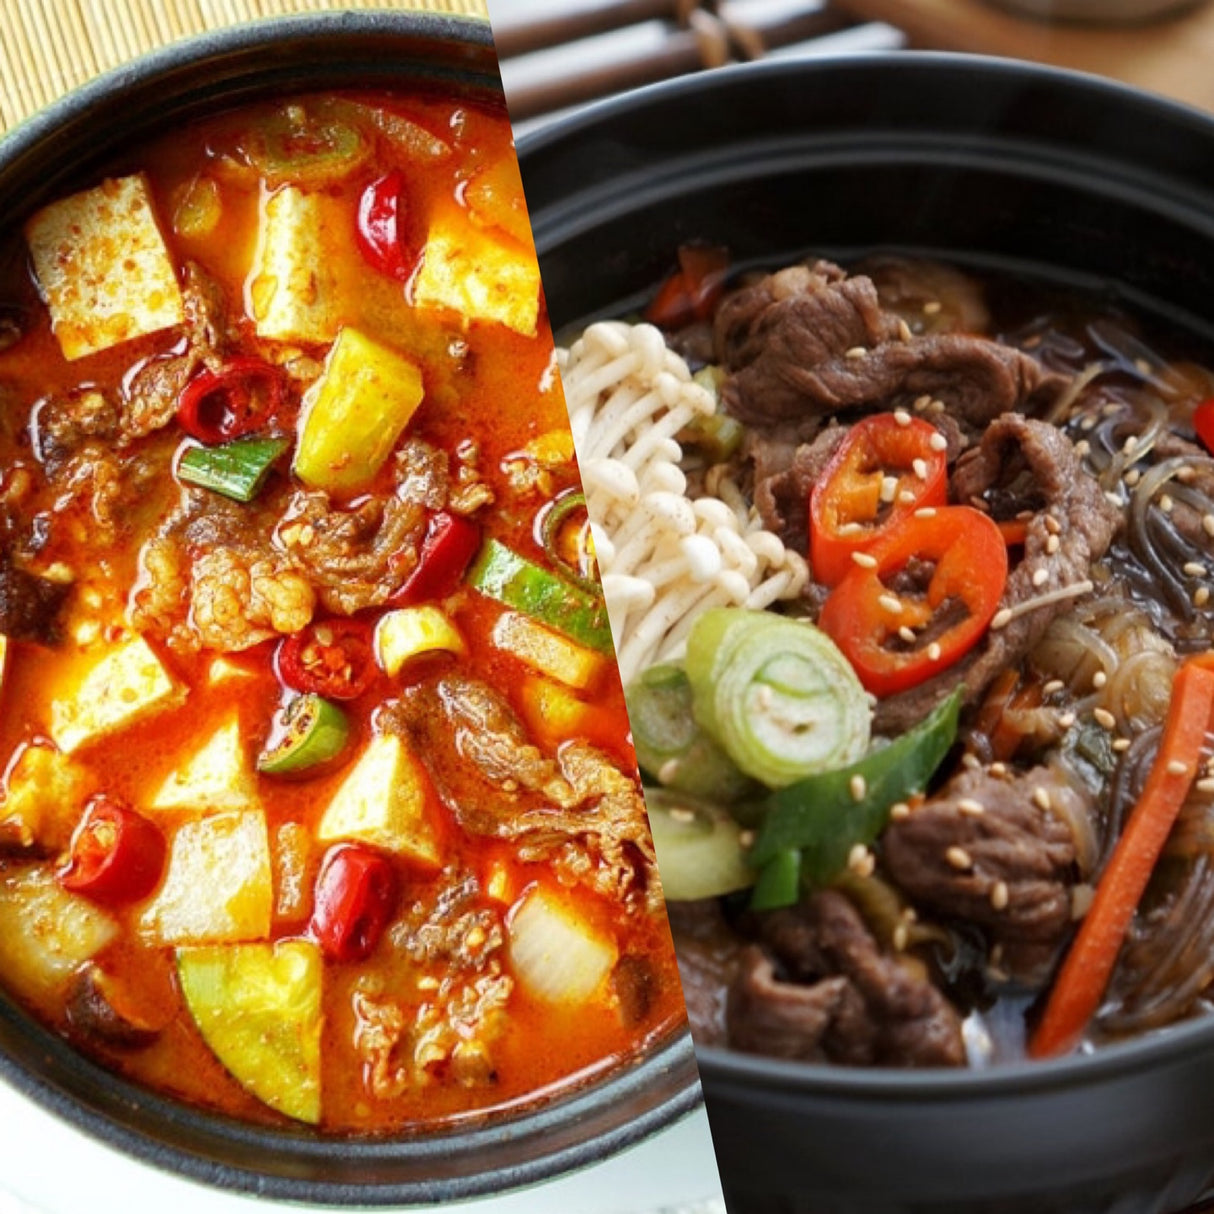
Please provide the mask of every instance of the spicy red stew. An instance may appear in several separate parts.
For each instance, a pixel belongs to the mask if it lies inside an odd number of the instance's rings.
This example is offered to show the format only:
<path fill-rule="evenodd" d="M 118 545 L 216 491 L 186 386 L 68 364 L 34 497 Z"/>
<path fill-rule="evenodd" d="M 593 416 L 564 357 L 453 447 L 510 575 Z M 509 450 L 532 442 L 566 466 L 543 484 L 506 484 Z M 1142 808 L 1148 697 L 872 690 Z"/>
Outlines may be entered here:
<path fill-rule="evenodd" d="M 11 236 L 0 295 L 0 766 L 0 979 L 47 1023 L 117 1070 L 162 1091 L 251 1120 L 295 1119 L 338 1131 L 412 1128 L 528 1100 L 635 1054 L 682 1019 L 683 1008 L 508 125 L 502 114 L 436 96 L 322 95 L 223 114 L 130 155 L 103 180 L 41 209 Z"/>

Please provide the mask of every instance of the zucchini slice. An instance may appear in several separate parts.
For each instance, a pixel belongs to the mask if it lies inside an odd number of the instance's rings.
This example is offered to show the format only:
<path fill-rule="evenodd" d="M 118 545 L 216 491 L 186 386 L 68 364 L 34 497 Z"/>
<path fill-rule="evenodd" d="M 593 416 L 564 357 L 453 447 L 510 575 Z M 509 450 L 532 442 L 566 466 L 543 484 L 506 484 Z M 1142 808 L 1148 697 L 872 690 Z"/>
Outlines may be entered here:
<path fill-rule="evenodd" d="M 317 1124 L 321 1116 L 320 1052 L 322 963 L 318 946 L 308 941 L 294 940 L 282 942 L 184 948 L 177 951 L 177 965 L 185 1002 L 204 1040 L 241 1086 L 269 1106 L 297 1120 Z"/>

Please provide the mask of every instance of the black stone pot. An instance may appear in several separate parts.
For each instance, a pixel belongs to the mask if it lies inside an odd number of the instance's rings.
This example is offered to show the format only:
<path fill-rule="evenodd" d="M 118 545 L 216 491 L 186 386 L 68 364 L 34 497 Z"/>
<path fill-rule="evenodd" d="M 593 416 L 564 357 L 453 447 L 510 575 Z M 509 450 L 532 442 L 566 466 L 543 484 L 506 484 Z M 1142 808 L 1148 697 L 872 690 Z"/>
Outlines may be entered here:
<path fill-rule="evenodd" d="M 1020 64 L 959 56 L 907 54 L 751 65 L 665 84 L 593 108 L 521 141 L 522 168 L 551 316 L 557 331 L 601 314 L 618 314 L 672 269 L 675 246 L 691 238 L 729 244 L 738 260 L 774 264 L 810 250 L 846 257 L 883 248 L 910 249 L 1115 292 L 1133 307 L 1208 341 L 1214 316 L 1214 119 L 1108 82 Z M 780 1063 L 717 1050 L 700 1051 L 701 1075 L 729 1206 L 735 1214 L 1160 1214 L 1178 1210 L 1200 1193 L 1214 1171 L 1214 1016 L 1088 1056 L 965 1073 L 866 1071 Z"/>
<path fill-rule="evenodd" d="M 609 1070 L 556 1099 L 484 1120 L 470 1119 L 445 1132 L 393 1138 L 326 1137 L 305 1128 L 270 1129 L 238 1123 L 147 1092 L 86 1061 L 0 993 L 0 1076 L 46 1107 L 106 1142 L 152 1163 L 222 1187 L 298 1201 L 368 1205 L 441 1202 L 528 1185 L 595 1162 L 647 1137 L 697 1105 L 700 1095 L 691 1043 L 685 1030 L 672 1035 L 629 1066 Z M 481 22 L 416 14 L 337 12 L 264 22 L 198 37 L 135 61 L 49 107 L 0 141 L 0 225 L 10 230 L 43 204 L 87 182 L 128 148 L 191 117 L 244 102 L 315 88 L 402 86 L 431 83 L 488 104 L 502 105 L 500 81 L 489 28 Z"/>

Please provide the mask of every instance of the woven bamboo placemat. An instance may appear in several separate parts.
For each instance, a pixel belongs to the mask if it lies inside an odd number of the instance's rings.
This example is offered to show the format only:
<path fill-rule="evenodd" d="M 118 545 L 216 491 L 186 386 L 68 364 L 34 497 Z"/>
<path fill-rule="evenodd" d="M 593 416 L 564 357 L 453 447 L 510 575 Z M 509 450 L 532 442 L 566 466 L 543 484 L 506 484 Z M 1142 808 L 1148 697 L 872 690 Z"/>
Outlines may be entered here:
<path fill-rule="evenodd" d="M 284 14 L 357 9 L 419 10 L 487 18 L 486 0 L 312 0 L 0 0 L 0 131 L 5 130 L 70 89 L 146 51 L 187 36 L 220 27 Z"/>

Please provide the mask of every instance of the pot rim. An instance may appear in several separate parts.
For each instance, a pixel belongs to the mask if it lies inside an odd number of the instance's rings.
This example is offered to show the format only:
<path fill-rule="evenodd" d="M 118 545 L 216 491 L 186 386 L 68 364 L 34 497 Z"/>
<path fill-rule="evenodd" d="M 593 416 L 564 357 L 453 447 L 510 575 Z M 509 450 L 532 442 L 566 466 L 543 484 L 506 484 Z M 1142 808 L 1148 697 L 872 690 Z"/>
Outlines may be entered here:
<path fill-rule="evenodd" d="M 362 1206 L 449 1201 L 505 1191 L 547 1180 L 607 1158 L 642 1141 L 694 1110 L 703 1101 L 686 1023 L 651 1042 L 639 1056 L 572 1076 L 565 1090 L 546 1098 L 542 1093 L 496 1112 L 468 1115 L 427 1134 L 340 1136 L 242 1122 L 145 1088 L 95 1064 L 0 991 L 0 1078 L 76 1128 L 146 1163 L 225 1189 L 280 1199 Z M 403 10 L 331 10 L 252 21 L 198 34 L 150 51 L 85 83 L 17 124 L 0 139 L 0 210 L 16 218 L 19 203 L 3 191 L 3 181 L 30 173 L 30 164 L 58 138 L 76 139 L 99 123 L 94 111 L 163 83 L 172 94 L 175 111 L 210 100 L 213 109 L 240 102 L 235 83 L 256 89 L 255 74 L 270 88 L 276 71 L 295 71 L 308 56 L 274 58 L 274 52 L 302 45 L 317 51 L 318 88 L 348 85 L 321 56 L 374 36 L 466 47 L 480 54 L 480 63 L 438 65 L 433 75 L 415 71 L 417 80 L 462 80 L 501 96 L 490 25 L 481 18 Z M 175 74 L 218 65 L 236 55 L 244 58 L 232 76 L 209 77 L 183 94 Z M 124 131 L 82 159 L 88 164 L 133 142 Z M 371 1181 L 351 1174 L 364 1166 L 384 1170 Z M 448 1164 L 444 1173 L 414 1175 L 428 1164 Z M 156 123 L 144 123 L 133 140 L 148 138 Z M 262 1159 L 276 1160 L 280 1170 L 264 1171 Z M 343 1164 L 339 1176 L 324 1175 L 333 1163 Z M 573 1134 L 583 1120 L 589 1133 Z M 19 1042 L 18 1054 L 3 1039 Z M 68 164 L 56 176 L 75 171 Z M 510 1158 L 522 1146 L 522 1160 Z"/>
<path fill-rule="evenodd" d="M 975 1103 L 998 1097 L 1071 1090 L 1104 1083 L 1174 1063 L 1187 1054 L 1214 1048 L 1214 1013 L 1133 1039 L 1106 1044 L 1090 1052 L 1043 1060 L 1009 1062 L 986 1068 L 869 1069 L 776 1059 L 715 1047 L 696 1047 L 697 1059 L 705 1089 L 748 1088 L 865 1103 Z M 1141 115 L 1194 129 L 1214 147 L 1214 117 L 1192 106 L 1103 76 L 1010 58 L 938 51 L 854 52 L 811 60 L 771 59 L 735 65 L 652 84 L 589 105 L 523 136 L 517 145 L 526 183 L 526 163 L 656 108 L 676 104 L 693 111 L 698 97 L 728 92 L 738 85 L 797 83 L 831 75 L 864 77 L 894 71 L 908 78 L 907 91 L 943 72 L 1023 85 L 1058 85 L 1112 105 L 1131 106 Z M 541 263 L 548 244 L 562 240 L 588 208 L 571 201 L 580 194 L 576 186 L 566 196 L 534 201 L 531 216 Z M 713 148 L 713 166 L 727 160 L 728 142 Z M 708 158 L 696 160 L 701 144 L 690 155 L 698 170 Z M 626 199 L 628 191 L 622 187 L 610 200 Z M 677 178 L 681 165 L 676 159 L 670 174 Z"/>

